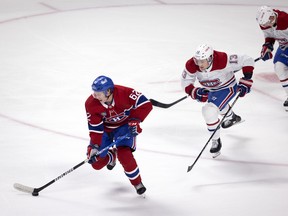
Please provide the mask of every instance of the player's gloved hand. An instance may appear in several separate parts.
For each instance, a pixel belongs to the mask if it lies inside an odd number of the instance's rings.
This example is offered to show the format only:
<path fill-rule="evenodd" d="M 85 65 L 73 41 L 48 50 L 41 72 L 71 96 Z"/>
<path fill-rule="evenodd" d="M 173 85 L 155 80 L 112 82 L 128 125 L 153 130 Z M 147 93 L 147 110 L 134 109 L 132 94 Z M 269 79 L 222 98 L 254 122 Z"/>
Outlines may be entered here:
<path fill-rule="evenodd" d="M 142 131 L 141 127 L 140 126 L 140 122 L 142 122 L 138 119 L 130 119 L 128 123 L 130 134 L 134 137 L 141 133 Z"/>
<path fill-rule="evenodd" d="M 192 100 L 193 99 L 194 99 L 200 102 L 206 102 L 208 99 L 209 90 L 205 89 L 207 88 L 202 88 L 196 87 L 198 88 L 194 88 L 191 93 Z"/>
<path fill-rule="evenodd" d="M 205 88 L 194 87 L 194 86 L 195 85 L 191 84 L 189 85 L 185 88 L 185 92 L 189 95 L 190 95 L 192 99 L 194 99 L 200 102 L 206 102 L 208 98 L 209 90 Z"/>
<path fill-rule="evenodd" d="M 266 44 L 265 42 L 262 46 L 261 55 L 261 59 L 264 61 L 271 59 L 273 56 L 272 52 L 274 48 L 273 49 L 273 44 L 268 42 Z"/>
<path fill-rule="evenodd" d="M 250 92 L 252 84 L 253 84 L 253 80 L 251 79 L 247 79 L 241 78 L 239 81 L 239 83 L 237 87 L 237 91 L 241 92 L 239 94 L 240 97 L 244 97 L 246 94 Z"/>
<path fill-rule="evenodd" d="M 87 148 L 87 158 L 89 159 L 88 162 L 90 164 L 92 164 L 99 160 L 99 147 L 98 145 L 90 144 L 89 144 Z"/>

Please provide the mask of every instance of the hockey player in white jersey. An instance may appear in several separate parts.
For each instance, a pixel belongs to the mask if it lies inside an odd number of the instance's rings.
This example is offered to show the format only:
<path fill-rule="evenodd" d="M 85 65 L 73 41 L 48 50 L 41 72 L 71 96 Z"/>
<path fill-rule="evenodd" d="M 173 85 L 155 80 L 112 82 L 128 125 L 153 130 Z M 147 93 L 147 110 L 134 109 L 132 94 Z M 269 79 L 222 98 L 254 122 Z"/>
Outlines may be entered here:
<path fill-rule="evenodd" d="M 202 114 L 207 125 L 208 131 L 212 134 L 217 128 L 220 122 L 219 115 L 223 117 L 229 109 L 229 102 L 239 91 L 239 96 L 243 97 L 249 92 L 253 82 L 252 78 L 254 67 L 254 59 L 246 55 L 238 55 L 236 54 L 230 55 L 224 52 L 220 52 L 213 49 L 210 45 L 203 44 L 198 47 L 194 56 L 186 62 L 185 68 L 182 74 L 181 83 L 183 88 L 187 94 L 191 96 L 192 99 L 205 103 L 202 109 Z M 222 145 L 220 137 L 220 126 L 219 128 L 212 137 L 212 145 L 210 151 L 215 157 L 219 155 Z M 227 128 L 241 121 L 241 117 L 237 115 L 230 109 L 229 113 L 227 113 L 226 117 L 221 126 L 223 128 Z M 237 82 L 234 72 L 242 69 L 243 77 Z M 196 86 L 195 84 L 196 78 L 200 85 Z"/>
<path fill-rule="evenodd" d="M 279 45 L 275 54 L 274 61 L 273 59 L 275 73 L 276 73 L 285 92 L 287 98 L 283 105 L 285 110 L 288 111 L 288 15 L 286 12 L 271 8 L 267 6 L 263 6 L 258 9 L 256 16 L 256 19 L 260 27 L 264 34 L 265 41 L 262 46 L 261 53 L 262 60 L 265 61 L 273 58 L 273 53 L 274 46 L 275 41 L 278 41 Z"/>

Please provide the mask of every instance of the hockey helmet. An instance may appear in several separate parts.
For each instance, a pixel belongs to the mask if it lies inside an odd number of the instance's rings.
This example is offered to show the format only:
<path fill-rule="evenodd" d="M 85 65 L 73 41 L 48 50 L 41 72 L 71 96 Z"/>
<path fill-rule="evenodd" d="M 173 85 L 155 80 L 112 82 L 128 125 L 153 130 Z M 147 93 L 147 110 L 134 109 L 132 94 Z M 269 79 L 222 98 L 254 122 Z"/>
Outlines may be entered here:
<path fill-rule="evenodd" d="M 274 13 L 273 9 L 267 6 L 263 6 L 259 8 L 256 15 L 256 19 L 259 25 L 264 26 L 271 21 L 270 19 L 271 15 L 273 17 L 275 17 L 275 13 Z"/>
<path fill-rule="evenodd" d="M 102 75 L 102 76 L 97 77 L 93 82 L 92 85 L 92 90 L 96 92 L 104 92 L 105 96 L 108 96 L 108 91 L 109 89 L 111 94 L 112 93 L 114 89 L 114 84 L 111 78 Z"/>
<path fill-rule="evenodd" d="M 198 46 L 195 53 L 194 58 L 196 61 L 201 60 L 207 60 L 211 65 L 213 58 L 213 49 L 210 45 L 206 44 L 203 44 Z"/>

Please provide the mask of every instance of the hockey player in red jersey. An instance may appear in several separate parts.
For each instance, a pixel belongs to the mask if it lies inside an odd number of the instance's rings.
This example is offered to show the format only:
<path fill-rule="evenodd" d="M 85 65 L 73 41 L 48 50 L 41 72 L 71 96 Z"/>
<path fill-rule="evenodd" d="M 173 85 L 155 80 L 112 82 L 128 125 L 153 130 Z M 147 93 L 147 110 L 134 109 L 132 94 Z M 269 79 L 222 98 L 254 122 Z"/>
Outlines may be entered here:
<path fill-rule="evenodd" d="M 90 139 L 90 143 L 87 149 L 88 164 L 89 162 L 95 170 L 99 170 L 106 166 L 110 170 L 112 170 L 116 164 L 116 156 L 124 169 L 124 172 L 139 195 L 143 194 L 146 190 L 146 189 L 142 182 L 139 169 L 133 153 L 136 149 L 136 136 L 142 132 L 140 125 L 148 115 L 152 109 L 152 104 L 144 95 L 131 88 L 118 85 L 114 85 L 113 81 L 109 77 L 103 76 L 99 76 L 94 81 L 92 85 L 93 94 L 86 100 L 85 106 L 87 115 Z M 103 149 L 108 146 L 119 137 L 126 135 L 124 134 L 129 134 L 129 136 L 117 143 L 115 147 L 103 152 L 98 157 L 96 154 Z"/>
<path fill-rule="evenodd" d="M 283 105 L 285 110 L 288 111 L 288 15 L 286 12 L 271 8 L 267 6 L 263 6 L 258 9 L 256 16 L 256 19 L 260 27 L 264 34 L 265 41 L 262 46 L 261 55 L 263 61 L 270 60 L 273 56 L 272 51 L 273 53 L 274 45 L 275 41 L 278 41 L 279 45 L 275 54 L 274 60 L 273 61 L 274 65 L 274 69 L 286 94 L 287 98 Z"/>
<path fill-rule="evenodd" d="M 242 97 L 249 93 L 253 82 L 252 77 L 254 66 L 254 59 L 246 55 L 236 55 L 238 54 L 229 55 L 223 52 L 216 51 L 210 46 L 206 44 L 203 44 L 198 47 L 194 56 L 186 62 L 185 68 L 182 74 L 182 78 L 181 80 L 182 86 L 186 93 L 191 96 L 191 98 L 201 102 L 206 102 L 202 108 L 202 114 L 207 125 L 207 129 L 212 135 L 217 128 L 219 123 L 220 123 L 219 114 L 223 116 L 229 109 L 229 101 L 239 92 L 239 96 Z M 213 157 L 217 157 L 220 153 L 222 145 L 220 138 L 220 127 L 212 137 L 212 145 L 210 151 L 213 155 Z M 241 117 L 237 115 L 230 109 L 229 113 L 227 113 L 226 118 L 221 125 L 223 128 L 227 128 L 241 121 Z M 244 76 L 237 82 L 234 72 L 242 69 L 242 70 Z M 199 81 L 200 85 L 198 88 L 195 84 L 196 79 Z"/>

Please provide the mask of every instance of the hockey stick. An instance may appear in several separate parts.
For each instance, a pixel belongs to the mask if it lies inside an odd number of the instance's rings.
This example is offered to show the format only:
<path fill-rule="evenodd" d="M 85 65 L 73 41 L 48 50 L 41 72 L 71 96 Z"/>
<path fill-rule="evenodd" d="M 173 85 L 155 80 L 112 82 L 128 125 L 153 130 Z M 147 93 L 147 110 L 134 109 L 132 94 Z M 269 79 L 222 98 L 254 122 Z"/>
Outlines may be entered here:
<path fill-rule="evenodd" d="M 194 166 L 200 157 L 210 141 L 216 132 L 220 127 L 225 118 L 234 105 L 238 99 L 239 97 L 239 93 L 231 105 L 228 110 L 223 117 L 217 127 L 212 134 L 199 154 L 192 165 L 188 166 L 188 168 L 187 172 L 191 171 Z"/>
<path fill-rule="evenodd" d="M 32 194 L 34 196 L 38 196 L 40 191 L 41 191 L 47 187 L 54 183 L 60 179 L 73 171 L 83 165 L 87 162 L 88 162 L 88 159 L 85 159 L 85 160 L 81 162 L 75 166 L 57 177 L 46 184 L 38 188 L 35 188 L 27 186 L 17 183 L 14 184 L 13 187 L 18 190 L 24 192 Z M 118 143 L 122 140 L 129 136 L 129 134 L 126 134 L 126 135 L 118 137 L 116 141 L 111 143 L 111 144 L 99 151 L 97 154 L 98 155 L 102 154 L 102 153 Z"/>
<path fill-rule="evenodd" d="M 167 104 L 157 101 L 153 99 L 150 99 L 151 102 L 153 106 L 156 106 L 162 108 L 168 108 L 176 104 L 189 97 L 189 95 L 187 95 L 171 103 Z"/>

